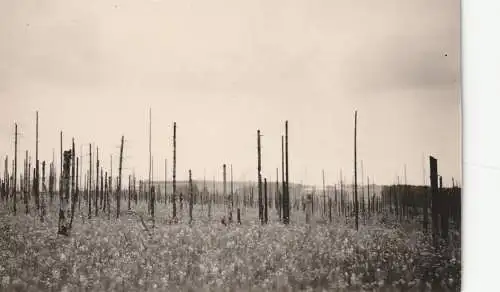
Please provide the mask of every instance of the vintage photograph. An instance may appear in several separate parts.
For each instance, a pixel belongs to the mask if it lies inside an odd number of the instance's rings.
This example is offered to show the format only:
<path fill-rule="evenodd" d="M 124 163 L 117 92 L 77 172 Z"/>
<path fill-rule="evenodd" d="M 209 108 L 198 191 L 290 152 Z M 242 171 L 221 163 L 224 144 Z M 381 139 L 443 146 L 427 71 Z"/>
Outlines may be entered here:
<path fill-rule="evenodd" d="M 0 0 L 0 277 L 0 291 L 460 291 L 462 274 L 462 182 L 461 1 L 401 0 L 87 0 Z"/>

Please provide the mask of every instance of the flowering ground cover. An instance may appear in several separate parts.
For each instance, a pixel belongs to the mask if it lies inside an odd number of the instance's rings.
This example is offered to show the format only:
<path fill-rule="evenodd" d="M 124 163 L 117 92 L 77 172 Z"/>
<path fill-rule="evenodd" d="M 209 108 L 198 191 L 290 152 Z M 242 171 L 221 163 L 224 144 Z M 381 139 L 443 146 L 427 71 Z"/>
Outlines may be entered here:
<path fill-rule="evenodd" d="M 186 219 L 171 225 L 162 217 L 167 211 L 160 205 L 154 229 L 151 220 L 141 219 L 145 206 L 138 206 L 134 212 L 123 212 L 119 220 L 102 214 L 89 220 L 83 213 L 78 214 L 69 237 L 58 235 L 56 212 L 50 212 L 44 223 L 30 215 L 11 215 L 4 211 L 0 215 L 0 285 L 2 291 L 132 291 L 290 291 L 294 290 L 327 291 L 335 290 L 428 291 L 459 291 L 461 279 L 461 248 L 458 240 L 436 251 L 418 228 L 389 227 L 377 220 L 370 220 L 356 232 L 345 220 L 336 218 L 333 223 L 318 222 L 309 225 L 298 222 L 285 226 L 275 221 L 263 226 L 256 222 L 256 210 L 247 209 L 241 225 L 233 223 L 225 227 L 219 220 L 224 209 L 214 208 L 212 219 L 208 219 L 206 207 L 203 211 L 197 205 L 194 211 L 195 217 L 191 226 Z"/>

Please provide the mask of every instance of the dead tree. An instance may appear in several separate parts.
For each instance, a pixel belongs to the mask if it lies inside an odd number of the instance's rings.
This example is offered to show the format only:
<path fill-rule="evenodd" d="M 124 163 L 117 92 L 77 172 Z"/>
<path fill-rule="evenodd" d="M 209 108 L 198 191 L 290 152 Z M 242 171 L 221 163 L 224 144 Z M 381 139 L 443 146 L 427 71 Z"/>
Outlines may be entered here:
<path fill-rule="evenodd" d="M 152 118 L 151 107 L 149 110 L 149 164 L 148 183 L 148 191 L 150 191 L 149 197 L 150 195 L 151 198 L 152 195 L 151 191 L 152 169 L 152 162 L 151 143 L 151 128 L 152 124 L 151 120 Z M 150 202 L 150 205 L 149 203 L 150 208 L 148 208 L 150 213 L 153 215 L 152 212 L 153 212 L 151 209 L 153 205 Z M 152 203 L 152 197 L 151 199 L 150 197 L 150 199 Z"/>
<path fill-rule="evenodd" d="M 136 190 L 136 177 L 134 172 L 133 179 L 133 189 L 135 204 L 137 207 L 138 200 L 138 196 Z"/>
<path fill-rule="evenodd" d="M 359 217 L 358 219 L 359 213 L 357 187 L 357 111 L 355 111 L 354 138 L 354 201 L 355 207 L 354 205 L 355 217 L 355 222 L 356 230 L 359 230 Z"/>
<path fill-rule="evenodd" d="M 96 147 L 96 165 L 95 182 L 96 180 L 95 186 L 94 205 L 95 216 L 97 217 L 98 215 L 98 206 L 99 188 L 99 149 L 100 148 Z"/>
<path fill-rule="evenodd" d="M 173 218 L 175 221 L 177 217 L 176 210 L 176 122 L 174 122 L 173 129 L 173 179 L 172 184 L 173 182 L 172 189 L 173 187 L 172 198 Z"/>
<path fill-rule="evenodd" d="M 263 225 L 264 221 L 263 214 L 262 190 L 262 186 L 261 167 L 261 137 L 260 130 L 257 130 L 257 140 L 258 160 L 258 169 L 257 167 L 258 173 L 258 197 L 259 219 Z"/>
<path fill-rule="evenodd" d="M 230 168 L 230 181 L 231 179 L 230 186 L 231 203 L 231 209 L 230 213 L 232 218 L 232 213 L 234 206 L 234 201 L 233 184 L 233 168 L 231 163 Z"/>
<path fill-rule="evenodd" d="M 116 204 L 117 208 L 116 213 L 116 218 L 119 218 L 120 208 L 120 198 L 121 192 L 122 172 L 122 168 L 123 156 L 124 136 L 122 136 L 121 140 L 120 153 L 119 166 L 119 170 L 118 181 L 116 198 L 117 202 Z"/>
<path fill-rule="evenodd" d="M 60 204 L 59 215 L 58 234 L 69 236 L 69 226 L 66 221 L 66 210 L 68 206 L 68 201 L 65 199 L 69 197 L 70 185 L 70 167 L 71 151 L 64 151 L 63 176 L 63 184 L 62 184 L 64 191 L 64 197 L 62 192 L 60 192 Z"/>
<path fill-rule="evenodd" d="M 268 222 L 268 202 L 267 185 L 267 180 L 268 179 L 264 178 L 264 223 L 267 224 Z"/>
<path fill-rule="evenodd" d="M 72 199 L 71 219 L 70 222 L 70 230 L 72 227 L 72 225 L 74 217 L 76 202 L 77 201 L 79 201 L 79 184 L 76 184 L 76 189 L 74 195 L 74 196 Z M 79 160 L 77 156 L 76 161 L 76 181 L 78 181 L 79 173 L 78 169 L 79 171 L 78 165 L 79 167 Z M 74 153 L 74 146 L 73 148 L 73 155 Z"/>
<path fill-rule="evenodd" d="M 76 165 L 75 160 L 76 162 L 75 147 L 74 138 L 72 138 L 71 158 L 71 195 L 72 209 L 73 207 L 73 202 L 75 199 L 76 198 L 75 193 L 75 167 Z"/>
<path fill-rule="evenodd" d="M 100 195 L 99 193 L 100 201 L 100 206 L 101 210 L 103 208 L 104 192 L 104 185 L 103 168 L 101 165 L 100 171 L 101 169 L 100 176 L 100 180 L 101 178 L 100 185 Z"/>
<path fill-rule="evenodd" d="M 104 183 L 104 192 L 103 197 L 104 195 L 103 204 L 103 212 L 106 212 L 107 209 L 109 209 L 108 202 L 108 180 L 107 171 L 105 172 Z"/>
<path fill-rule="evenodd" d="M 110 220 L 111 214 L 111 202 L 112 184 L 112 178 L 110 175 L 108 179 L 109 180 L 108 184 L 107 199 L 107 210 L 108 220 Z M 107 177 L 107 172 L 106 175 Z"/>
<path fill-rule="evenodd" d="M 285 166 L 286 186 L 284 200 L 284 211 L 285 213 L 284 224 L 289 224 L 290 222 L 290 207 L 289 186 L 289 160 L 288 139 L 288 121 L 285 121 Z"/>
<path fill-rule="evenodd" d="M 42 193 L 40 196 L 41 214 L 41 222 L 44 222 L 44 218 L 46 214 L 46 209 L 44 197 L 46 193 L 45 176 L 45 161 L 43 161 L 42 164 L 42 182 L 41 180 L 42 188 Z"/>
<path fill-rule="evenodd" d="M 87 190 L 88 208 L 88 219 L 91 219 L 92 212 L 91 199 L 91 192 L 92 188 L 91 184 L 92 180 L 92 147 L 90 143 L 89 146 L 89 169 L 88 186 Z"/>
<path fill-rule="evenodd" d="M 34 185 L 34 190 L 35 202 L 37 210 L 37 212 L 40 212 L 40 208 L 39 187 L 39 166 L 38 149 L 38 145 L 39 141 L 38 136 L 38 110 L 36 113 L 36 139 L 35 164 L 35 174 L 33 179 Z"/>
<path fill-rule="evenodd" d="M 192 173 L 190 169 L 189 171 L 189 217 L 190 219 L 189 224 L 192 224 L 193 220 L 193 190 L 192 177 Z"/>
<path fill-rule="evenodd" d="M 131 208 L 131 176 L 129 173 L 128 186 L 128 209 L 130 212 Z"/>
<path fill-rule="evenodd" d="M 23 190 L 24 195 L 25 213 L 28 214 L 29 214 L 29 202 L 28 204 L 29 189 L 28 184 L 29 186 L 28 171 L 29 173 L 28 164 L 28 151 L 26 150 L 25 166 L 24 177 L 24 192 Z"/>
<path fill-rule="evenodd" d="M 281 146 L 282 166 L 282 190 L 280 196 L 281 201 L 280 204 L 281 204 L 280 211 L 283 217 L 282 218 L 283 221 L 281 222 L 285 222 L 285 210 L 284 212 L 285 204 L 284 206 L 285 202 L 284 199 L 286 186 L 285 175 L 285 168 L 284 159 L 285 161 L 284 152 L 284 137 L 282 134 L 281 139 Z"/>
<path fill-rule="evenodd" d="M 165 171 L 164 175 L 165 179 L 164 187 L 164 191 L 165 195 L 164 193 L 165 205 L 166 205 L 168 201 L 167 194 L 167 159 L 165 159 Z M 135 175 L 134 177 L 134 193 L 135 191 Z"/>
<path fill-rule="evenodd" d="M 437 240 L 439 231 L 438 214 L 438 178 L 437 161 L 438 160 L 431 156 L 429 157 L 430 165 L 430 179 L 431 185 L 432 205 L 431 203 L 432 209 L 432 235 L 435 246 L 437 245 Z"/>
<path fill-rule="evenodd" d="M 13 181 L 13 207 L 14 215 L 16 215 L 17 203 L 17 198 L 16 194 L 17 190 L 17 181 L 16 183 L 17 175 L 17 143 L 18 137 L 17 122 L 15 125 L 15 145 L 14 162 Z"/>
<path fill-rule="evenodd" d="M 323 169 L 322 171 L 322 175 L 323 191 L 323 217 L 327 216 L 326 215 L 326 197 L 325 180 L 325 174 Z"/>
<path fill-rule="evenodd" d="M 228 200 L 227 200 L 226 183 L 226 164 L 223 164 L 223 197 L 224 209 L 226 209 Z"/>
<path fill-rule="evenodd" d="M 53 161 L 50 165 L 49 184 L 49 189 L 50 203 L 51 207 L 53 204 L 54 190 L 55 178 L 55 174 L 54 163 Z"/>

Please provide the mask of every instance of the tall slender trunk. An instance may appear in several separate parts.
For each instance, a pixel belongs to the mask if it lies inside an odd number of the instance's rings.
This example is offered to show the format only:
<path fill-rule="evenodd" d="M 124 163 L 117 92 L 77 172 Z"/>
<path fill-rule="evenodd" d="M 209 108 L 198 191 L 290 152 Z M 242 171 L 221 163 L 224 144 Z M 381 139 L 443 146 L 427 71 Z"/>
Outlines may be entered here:
<path fill-rule="evenodd" d="M 286 206 L 285 210 L 286 214 L 284 223 L 289 225 L 290 219 L 290 206 L 289 185 L 289 160 L 288 139 L 288 121 L 285 121 L 285 166 L 286 186 L 286 200 L 285 204 Z"/>
<path fill-rule="evenodd" d="M 357 182 L 357 111 L 355 111 L 355 115 L 354 136 L 354 201 L 355 207 L 354 205 L 355 216 L 355 220 L 356 230 L 359 230 L 358 206 Z"/>
<path fill-rule="evenodd" d="M 13 174 L 13 207 L 14 215 L 16 215 L 17 209 L 17 194 L 16 196 L 17 188 L 17 180 L 16 182 L 17 176 L 17 145 L 18 135 L 17 122 L 15 125 L 15 142 L 14 164 L 13 169 L 14 167 Z"/>
<path fill-rule="evenodd" d="M 173 187 L 172 194 L 172 203 L 173 217 L 174 221 L 177 217 L 176 210 L 176 122 L 174 122 L 173 129 L 173 174 L 172 189 Z"/>
<path fill-rule="evenodd" d="M 268 202 L 267 185 L 267 180 L 268 179 L 264 178 L 264 223 L 267 224 L 268 222 Z"/>
<path fill-rule="evenodd" d="M 258 197 L 259 219 L 263 225 L 264 221 L 263 214 L 262 193 L 262 187 L 261 166 L 261 137 L 260 130 L 257 130 L 257 140 L 258 160 L 258 169 L 257 167 L 258 173 Z"/>
<path fill-rule="evenodd" d="M 119 171 L 117 189 L 117 193 L 116 195 L 117 203 L 116 218 L 119 218 L 120 210 L 121 190 L 122 174 L 123 151 L 124 141 L 124 136 L 122 136 L 121 141 L 120 153 L 119 164 Z"/>
<path fill-rule="evenodd" d="M 192 224 L 193 220 L 193 190 L 192 177 L 192 173 L 190 168 L 189 173 L 189 217 L 190 219 L 189 224 Z"/>
<path fill-rule="evenodd" d="M 97 217 L 98 215 L 98 205 L 99 199 L 98 201 L 99 193 L 99 149 L 100 148 L 96 147 L 96 162 L 95 185 L 94 205 L 95 216 Z"/>
<path fill-rule="evenodd" d="M 92 195 L 91 197 L 92 184 L 91 186 L 92 178 L 92 147 L 90 143 L 89 146 L 89 169 L 88 186 L 87 190 L 88 196 L 87 194 L 88 204 L 88 219 L 90 219 L 92 214 L 92 208 L 91 204 L 92 200 L 91 199 Z"/>

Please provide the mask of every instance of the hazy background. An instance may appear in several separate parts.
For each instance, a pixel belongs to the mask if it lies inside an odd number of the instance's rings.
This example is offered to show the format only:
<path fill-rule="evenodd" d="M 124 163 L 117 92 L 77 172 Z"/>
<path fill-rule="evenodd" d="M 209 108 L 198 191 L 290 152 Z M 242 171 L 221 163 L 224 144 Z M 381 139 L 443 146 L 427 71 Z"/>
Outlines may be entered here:
<path fill-rule="evenodd" d="M 85 169 L 88 164 L 88 142 L 99 146 L 103 165 L 108 168 L 111 153 L 116 175 L 120 137 L 126 135 L 124 176 L 133 171 L 139 176 L 148 177 L 148 110 L 152 107 L 154 172 L 156 177 L 164 177 L 164 159 L 168 158 L 168 174 L 171 178 L 173 120 L 178 123 L 178 179 L 185 179 L 190 167 L 195 178 L 211 177 L 222 178 L 222 163 L 233 164 L 235 180 L 256 179 L 256 129 L 262 130 L 263 174 L 274 179 L 276 168 L 281 165 L 281 135 L 284 131 L 284 120 L 289 119 L 290 180 L 321 185 L 321 170 L 325 168 L 327 183 L 336 183 L 340 168 L 349 182 L 353 176 L 353 110 L 358 109 L 358 159 L 363 161 L 365 174 L 375 178 L 375 183 L 393 183 L 406 163 L 408 183 L 420 184 L 424 181 L 423 164 L 428 170 L 428 155 L 435 155 L 445 184 L 451 184 L 451 177 L 459 178 L 461 173 L 460 104 L 460 0 L 347 0 L 255 1 L 217 0 L 205 1 L 15 0 L 0 0 L 0 156 L 13 158 L 14 121 L 19 124 L 19 168 L 27 148 L 35 156 L 35 111 L 39 110 L 40 159 L 51 160 L 53 148 L 59 165 L 59 130 L 64 132 L 64 146 L 69 147 L 71 137 L 75 137 L 77 154 L 83 144 Z"/>

